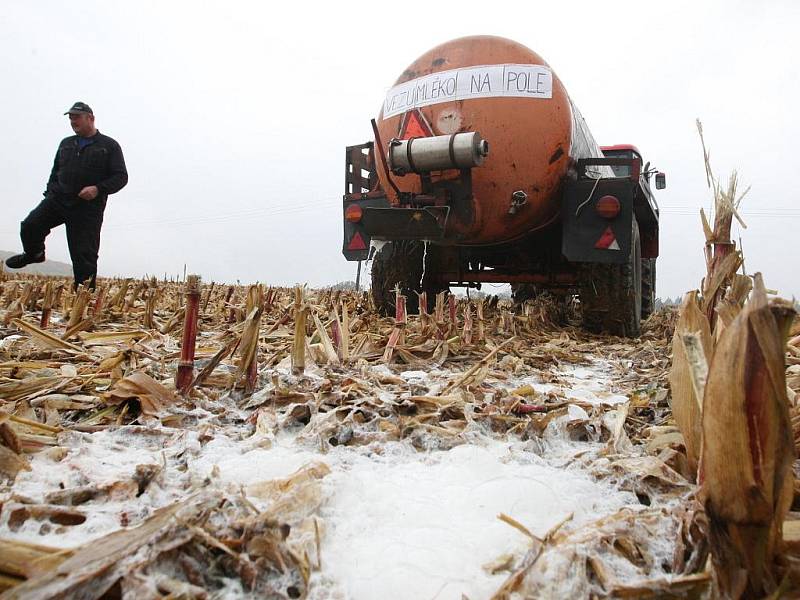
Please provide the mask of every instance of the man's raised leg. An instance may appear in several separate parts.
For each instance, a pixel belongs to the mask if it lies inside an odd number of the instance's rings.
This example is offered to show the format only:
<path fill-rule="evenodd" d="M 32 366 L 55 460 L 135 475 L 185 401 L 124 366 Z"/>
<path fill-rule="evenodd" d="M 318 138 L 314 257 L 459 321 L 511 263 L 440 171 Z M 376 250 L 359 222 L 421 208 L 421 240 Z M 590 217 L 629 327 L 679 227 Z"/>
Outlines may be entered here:
<path fill-rule="evenodd" d="M 46 198 L 21 222 L 20 235 L 23 247 L 23 253 L 11 257 L 6 260 L 6 265 L 10 268 L 20 268 L 32 263 L 43 262 L 45 258 L 45 238 L 53 228 L 65 222 L 64 215 L 54 200 Z"/>

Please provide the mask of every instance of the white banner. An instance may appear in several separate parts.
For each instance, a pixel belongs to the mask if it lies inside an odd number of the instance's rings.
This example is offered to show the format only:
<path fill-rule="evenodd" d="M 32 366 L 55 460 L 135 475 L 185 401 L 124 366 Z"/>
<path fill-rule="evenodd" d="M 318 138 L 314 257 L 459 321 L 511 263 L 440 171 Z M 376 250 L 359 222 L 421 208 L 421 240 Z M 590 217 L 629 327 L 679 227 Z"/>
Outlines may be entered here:
<path fill-rule="evenodd" d="M 552 97 L 552 72 L 546 66 L 525 64 L 500 64 L 468 67 L 433 73 L 398 85 L 389 90 L 384 103 L 383 119 L 388 118 L 412 109 L 444 102 L 475 98 L 498 97 L 523 97 L 548 99 Z"/>

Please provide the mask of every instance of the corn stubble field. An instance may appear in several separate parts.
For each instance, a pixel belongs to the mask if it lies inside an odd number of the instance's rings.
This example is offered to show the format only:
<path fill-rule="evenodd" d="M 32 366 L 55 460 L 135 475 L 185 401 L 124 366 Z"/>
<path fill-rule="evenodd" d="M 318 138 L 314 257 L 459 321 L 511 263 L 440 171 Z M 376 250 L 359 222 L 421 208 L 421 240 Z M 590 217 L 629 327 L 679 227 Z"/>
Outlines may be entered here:
<path fill-rule="evenodd" d="M 332 473 L 325 457 L 336 450 L 379 456 L 392 444 L 406 445 L 419 453 L 436 453 L 493 439 L 518 442 L 535 455 L 559 454 L 565 469 L 577 469 L 631 496 L 618 510 L 575 518 L 566 514 L 545 531 L 532 531 L 512 513 L 495 515 L 508 526 L 508 548 L 480 567 L 498 584 L 494 597 L 539 597 L 573 590 L 586 595 L 699 594 L 710 588 L 712 571 L 707 560 L 716 535 L 752 551 L 742 535 L 766 540 L 762 552 L 781 555 L 773 516 L 786 515 L 794 494 L 791 445 L 794 403 L 781 396 L 786 325 L 799 334 L 783 306 L 770 305 L 761 290 L 726 327 L 742 330 L 716 339 L 717 352 L 726 356 L 723 370 L 692 376 L 712 342 L 696 294 L 688 295 L 679 320 L 676 310 L 655 313 L 640 340 L 596 336 L 554 322 L 558 311 L 545 297 L 516 310 L 493 300 L 475 302 L 442 295 L 433 314 L 379 318 L 365 294 L 324 290 L 241 288 L 130 280 L 103 281 L 95 293 L 71 291 L 67 280 L 6 278 L 0 299 L 5 309 L 0 350 L 2 510 L 0 514 L 0 580 L 9 598 L 98 597 L 115 588 L 131 597 L 201 596 L 255 592 L 266 597 L 303 597 L 328 589 L 335 572 L 314 580 L 326 557 L 325 505 L 333 491 L 321 484 Z M 202 449 L 222 437 L 244 455 L 278 446 L 287 434 L 314 459 L 282 477 L 236 485 L 215 465 L 204 475 L 186 463 L 203 460 Z M 755 393 L 769 395 L 756 417 L 763 439 L 755 462 L 760 477 L 749 481 L 732 453 L 751 449 L 736 414 L 702 420 L 696 387 L 705 378 L 705 394 L 747 407 Z M 199 314 L 195 366 L 181 385 L 181 351 L 187 310 Z M 93 436 L 114 436 L 105 451 L 134 455 L 127 465 L 105 465 L 103 456 L 85 457 Z M 788 386 L 800 389 L 800 350 L 788 345 Z M 753 485 L 770 484 L 763 505 L 751 507 Z M 677 319 L 678 348 L 669 391 L 670 346 Z M 736 381 L 741 361 L 761 370 L 746 382 Z M 570 369 L 583 369 L 578 378 L 603 383 L 593 388 L 570 381 Z M 695 483 L 702 451 L 706 486 Z M 736 294 L 729 293 L 725 316 L 735 310 Z M 771 562 L 762 562 L 763 578 L 770 580 Z M 775 362 L 762 368 L 753 353 Z"/>
<path fill-rule="evenodd" d="M 3 274 L 0 298 L 0 586 L 4 598 L 338 598 L 765 597 L 800 590 L 800 488 L 796 481 L 795 446 L 800 434 L 800 325 L 790 303 L 769 296 L 760 276 L 743 275 L 741 254 L 729 240 L 738 201 L 735 176 L 724 190 L 709 177 L 715 196 L 714 226 L 705 219 L 707 276 L 680 308 L 654 313 L 637 340 L 590 334 L 570 324 L 575 316 L 544 296 L 520 306 L 495 298 L 471 300 L 440 293 L 434 312 L 408 315 L 398 294 L 395 318 L 378 316 L 366 292 L 207 285 L 190 275 L 185 282 L 102 279 L 96 291 L 72 291 L 69 280 Z"/>

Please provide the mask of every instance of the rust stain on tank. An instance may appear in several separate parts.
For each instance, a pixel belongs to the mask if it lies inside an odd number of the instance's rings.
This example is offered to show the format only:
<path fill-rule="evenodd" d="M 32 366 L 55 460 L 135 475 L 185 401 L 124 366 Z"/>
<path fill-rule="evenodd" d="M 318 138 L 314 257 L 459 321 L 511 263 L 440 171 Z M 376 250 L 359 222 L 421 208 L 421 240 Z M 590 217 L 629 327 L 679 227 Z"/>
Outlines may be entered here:
<path fill-rule="evenodd" d="M 550 158 L 549 163 L 550 164 L 552 164 L 558 160 L 562 155 L 563 157 L 564 151 L 563 149 L 560 145 Z"/>

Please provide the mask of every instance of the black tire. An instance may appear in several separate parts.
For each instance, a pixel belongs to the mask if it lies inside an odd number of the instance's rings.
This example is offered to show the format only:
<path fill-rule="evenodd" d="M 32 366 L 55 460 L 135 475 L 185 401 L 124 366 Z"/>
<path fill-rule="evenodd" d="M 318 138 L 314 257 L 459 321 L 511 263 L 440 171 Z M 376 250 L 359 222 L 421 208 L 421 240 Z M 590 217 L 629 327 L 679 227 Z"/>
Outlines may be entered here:
<path fill-rule="evenodd" d="M 448 288 L 431 285 L 430 280 L 438 265 L 438 248 L 429 243 L 426 258 L 424 242 L 403 240 L 386 243 L 373 259 L 371 272 L 372 294 L 377 309 L 382 315 L 395 316 L 395 288 L 399 286 L 401 292 L 406 298 L 406 309 L 409 314 L 417 314 L 419 307 L 419 292 L 424 288 L 428 295 L 428 311 L 433 309 L 436 294 Z M 425 281 L 420 284 L 423 274 L 423 257 L 425 257 Z"/>
<path fill-rule="evenodd" d="M 561 324 L 567 324 L 569 320 L 571 295 L 561 292 L 555 292 L 545 289 L 537 288 L 536 284 L 511 284 L 513 302 L 521 306 L 526 302 L 538 300 L 547 298 L 551 298 L 556 310 L 553 316 L 556 321 Z"/>
<path fill-rule="evenodd" d="M 642 258 L 642 280 L 641 287 L 642 291 L 641 310 L 641 319 L 645 320 L 655 311 L 656 285 L 656 258 Z"/>
<path fill-rule="evenodd" d="M 640 336 L 642 313 L 642 268 L 641 249 L 638 225 L 634 217 L 632 223 L 632 233 L 630 253 L 626 262 L 621 264 L 587 264 L 581 271 L 580 295 L 583 326 L 590 331 L 603 332 L 626 337 L 636 337 Z"/>
<path fill-rule="evenodd" d="M 511 292 L 513 301 L 518 304 L 522 304 L 528 300 L 532 300 L 538 297 L 541 292 L 537 289 L 535 284 L 511 284 Z"/>

